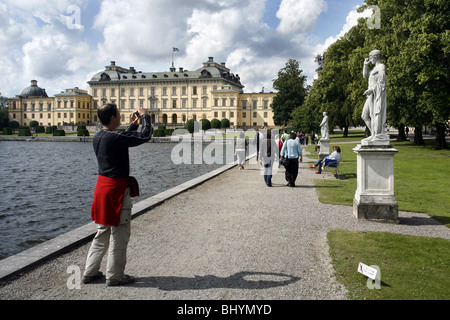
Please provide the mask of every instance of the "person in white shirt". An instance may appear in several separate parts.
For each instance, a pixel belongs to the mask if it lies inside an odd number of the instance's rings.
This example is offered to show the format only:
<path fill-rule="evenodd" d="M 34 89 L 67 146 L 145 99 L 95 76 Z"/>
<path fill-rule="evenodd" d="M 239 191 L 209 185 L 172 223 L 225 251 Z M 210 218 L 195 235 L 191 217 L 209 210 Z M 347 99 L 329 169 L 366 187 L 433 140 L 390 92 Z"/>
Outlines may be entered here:
<path fill-rule="evenodd" d="M 322 159 L 319 159 L 314 166 L 310 166 L 310 168 L 318 168 L 318 172 L 317 170 L 316 174 L 321 174 L 322 169 L 322 165 L 326 164 L 324 165 L 328 166 L 331 163 L 335 162 L 336 163 L 340 161 L 341 161 L 342 157 L 341 155 L 341 151 L 340 147 L 336 146 L 333 147 L 333 152 L 328 156 Z"/>

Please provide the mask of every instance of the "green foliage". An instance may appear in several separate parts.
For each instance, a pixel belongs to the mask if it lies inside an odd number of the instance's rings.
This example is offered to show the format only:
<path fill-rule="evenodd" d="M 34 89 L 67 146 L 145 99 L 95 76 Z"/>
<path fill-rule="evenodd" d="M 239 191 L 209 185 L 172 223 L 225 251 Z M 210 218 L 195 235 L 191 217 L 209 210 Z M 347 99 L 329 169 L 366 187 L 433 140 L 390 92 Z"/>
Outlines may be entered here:
<path fill-rule="evenodd" d="M 11 127 L 10 123 L 9 122 L 9 118 L 8 111 L 5 107 L 4 109 L 0 109 L 0 130 L 4 127 Z"/>
<path fill-rule="evenodd" d="M 53 136 L 66 136 L 65 130 L 60 130 L 58 129 L 53 132 Z"/>
<path fill-rule="evenodd" d="M 34 121 L 30 121 L 29 126 L 32 128 L 36 128 L 38 125 L 39 127 L 39 125 L 38 121 L 32 120 Z"/>
<path fill-rule="evenodd" d="M 57 127 L 58 126 L 50 126 L 46 128 L 46 132 L 44 133 L 48 134 L 52 134 L 58 130 Z"/>
<path fill-rule="evenodd" d="M 221 121 L 215 118 L 211 120 L 211 128 L 216 129 L 220 129 L 221 127 Z"/>
<path fill-rule="evenodd" d="M 299 62 L 291 58 L 286 64 L 286 66 L 278 72 L 278 78 L 274 80 L 273 88 L 279 92 L 274 98 L 272 107 L 274 115 L 274 123 L 278 126 L 285 126 L 292 120 L 292 112 L 298 107 L 302 106 L 307 95 L 306 80 L 306 76 L 302 75 L 303 70 L 300 69 Z"/>
<path fill-rule="evenodd" d="M 165 129 L 164 134 L 165 132 L 165 136 L 172 136 L 172 135 L 174 131 L 174 129 Z"/>
<path fill-rule="evenodd" d="M 13 129 L 18 129 L 20 127 L 20 123 L 17 121 L 12 121 L 9 123 L 9 127 L 11 127 Z"/>
<path fill-rule="evenodd" d="M 30 128 L 26 127 L 22 127 L 19 129 L 18 136 L 31 136 L 31 133 Z"/>
<path fill-rule="evenodd" d="M 39 133 L 45 133 L 45 127 L 43 126 L 38 126 L 34 129 L 37 130 L 34 132 Z"/>
<path fill-rule="evenodd" d="M 161 129 L 157 129 L 153 131 L 153 135 L 151 136 L 156 137 L 164 137 L 166 136 L 165 131 L 166 130 Z"/>
<path fill-rule="evenodd" d="M 190 119 L 186 121 L 185 129 L 189 131 L 190 134 L 194 133 L 195 123 L 196 122 L 194 119 Z"/>
<path fill-rule="evenodd" d="M 227 118 L 223 118 L 221 121 L 221 128 L 230 128 L 230 122 Z"/>
<path fill-rule="evenodd" d="M 13 133 L 13 132 L 12 128 L 8 127 L 4 127 L 2 131 L 2 135 L 6 136 L 7 135 L 12 135 Z"/>
<path fill-rule="evenodd" d="M 206 131 L 207 130 L 211 129 L 211 122 L 207 119 L 201 119 L 200 122 L 202 125 L 202 130 Z"/>
<path fill-rule="evenodd" d="M 388 124 L 401 129 L 405 126 L 416 127 L 416 143 L 424 143 L 420 136 L 422 126 L 435 126 L 437 130 L 436 148 L 449 148 L 444 137 L 445 123 L 450 117 L 450 96 L 447 91 L 450 86 L 449 60 L 450 54 L 450 2 L 441 0 L 366 0 L 364 5 L 358 10 L 363 11 L 370 5 L 377 5 L 381 11 L 381 29 L 368 28 L 366 19 L 361 18 L 356 26 L 328 48 L 324 55 L 323 69 L 318 72 L 318 77 L 310 91 L 313 95 L 307 98 L 307 111 L 293 113 L 294 123 L 298 125 L 300 116 L 305 116 L 305 112 L 320 114 L 324 111 L 328 112 L 330 127 L 337 126 L 342 128 L 363 124 L 360 118 L 365 99 L 363 92 L 367 89 L 368 81 L 362 77 L 363 61 L 373 49 L 380 49 L 383 55 L 383 63 L 387 66 L 388 96 Z"/>

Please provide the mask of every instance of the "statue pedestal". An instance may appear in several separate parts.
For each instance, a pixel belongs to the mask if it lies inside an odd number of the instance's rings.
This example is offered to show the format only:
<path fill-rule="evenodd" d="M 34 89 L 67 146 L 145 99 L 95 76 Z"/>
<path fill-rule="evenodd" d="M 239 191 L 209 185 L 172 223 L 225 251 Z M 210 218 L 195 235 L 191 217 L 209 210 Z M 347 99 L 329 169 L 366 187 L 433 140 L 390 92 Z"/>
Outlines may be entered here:
<path fill-rule="evenodd" d="M 320 141 L 320 148 L 319 159 L 322 159 L 326 157 L 330 154 L 330 140 L 326 140 L 322 139 Z"/>
<path fill-rule="evenodd" d="M 383 222 L 398 223 L 398 207 L 394 191 L 394 155 L 399 151 L 388 145 L 383 146 L 376 144 L 357 145 L 353 150 L 357 155 L 357 189 L 355 195 L 353 207 L 355 218 Z"/>

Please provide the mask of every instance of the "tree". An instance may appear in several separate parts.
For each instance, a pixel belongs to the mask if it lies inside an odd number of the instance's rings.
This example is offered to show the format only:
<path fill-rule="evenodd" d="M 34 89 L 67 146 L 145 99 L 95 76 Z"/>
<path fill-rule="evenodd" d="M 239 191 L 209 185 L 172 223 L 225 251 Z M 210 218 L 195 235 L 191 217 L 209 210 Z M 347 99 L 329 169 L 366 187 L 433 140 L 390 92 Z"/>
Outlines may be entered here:
<path fill-rule="evenodd" d="M 4 127 L 8 127 L 10 126 L 9 121 L 8 110 L 5 108 L 1 108 L 0 111 L 0 129 L 1 131 Z"/>
<path fill-rule="evenodd" d="M 202 118 L 200 121 L 202 125 L 202 130 L 206 131 L 207 130 L 211 129 L 211 122 L 207 119 Z"/>
<path fill-rule="evenodd" d="M 302 75 L 303 71 L 299 67 L 299 61 L 291 59 L 286 63 L 285 67 L 278 72 L 278 78 L 274 80 L 273 88 L 279 92 L 274 98 L 273 103 L 274 121 L 275 125 L 286 126 L 292 118 L 292 112 L 298 107 L 302 106 L 307 94 L 306 81 L 306 76 Z"/>
<path fill-rule="evenodd" d="M 230 128 L 230 122 L 227 118 L 223 118 L 221 121 L 221 127 L 224 128 Z"/>
<path fill-rule="evenodd" d="M 379 49 L 384 53 L 388 72 L 388 112 L 389 120 L 399 126 L 406 125 L 415 127 L 415 144 L 423 144 L 422 131 L 423 126 L 433 125 L 437 128 L 436 149 L 449 148 L 445 139 L 445 124 L 450 115 L 450 97 L 448 93 L 450 86 L 450 63 L 449 59 L 450 47 L 450 2 L 443 0 L 411 0 L 407 1 L 399 0 L 366 0 L 367 5 L 377 4 L 380 8 L 382 15 L 382 24 L 380 30 L 371 30 L 367 34 L 365 46 Z"/>
<path fill-rule="evenodd" d="M 215 118 L 211 120 L 211 128 L 216 129 L 220 129 L 221 127 L 221 121 L 216 118 Z"/>

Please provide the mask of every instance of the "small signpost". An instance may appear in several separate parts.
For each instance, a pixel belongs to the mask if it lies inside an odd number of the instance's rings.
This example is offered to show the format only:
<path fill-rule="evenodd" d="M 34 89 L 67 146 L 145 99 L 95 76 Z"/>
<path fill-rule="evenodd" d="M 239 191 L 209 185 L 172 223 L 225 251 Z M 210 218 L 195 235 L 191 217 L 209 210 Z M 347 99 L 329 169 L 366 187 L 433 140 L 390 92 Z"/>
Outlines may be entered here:
<path fill-rule="evenodd" d="M 358 272 L 363 274 L 364 275 L 373 280 L 376 280 L 376 278 L 378 270 L 369 266 L 366 265 L 360 262 L 358 266 Z"/>

